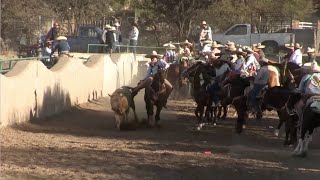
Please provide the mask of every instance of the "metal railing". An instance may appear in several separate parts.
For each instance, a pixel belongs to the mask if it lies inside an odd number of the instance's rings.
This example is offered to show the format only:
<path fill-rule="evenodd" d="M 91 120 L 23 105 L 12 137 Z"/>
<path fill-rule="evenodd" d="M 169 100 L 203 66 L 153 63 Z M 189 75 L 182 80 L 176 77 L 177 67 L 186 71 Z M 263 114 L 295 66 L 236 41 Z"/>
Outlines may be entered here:
<path fill-rule="evenodd" d="M 37 60 L 50 59 L 50 57 L 48 56 L 45 56 L 41 57 L 33 57 L 21 58 L 5 59 L 0 59 L 0 73 L 2 74 L 7 72 L 11 70 L 15 64 L 16 62 L 24 60 Z"/>
<path fill-rule="evenodd" d="M 130 49 L 130 48 L 134 48 L 140 53 L 136 53 L 139 54 L 144 54 L 138 51 L 140 50 L 138 49 L 148 49 L 148 53 L 150 53 L 150 50 L 149 49 L 155 50 L 159 50 L 159 49 L 164 51 L 164 48 L 162 47 L 146 46 L 139 46 L 123 45 L 115 45 L 115 47 L 118 47 L 116 52 L 120 53 L 121 52 L 131 52 Z M 108 45 L 106 44 L 88 44 L 87 49 L 87 53 L 90 53 L 90 48 L 93 47 L 108 47 Z M 123 50 L 125 51 L 120 51 Z"/>

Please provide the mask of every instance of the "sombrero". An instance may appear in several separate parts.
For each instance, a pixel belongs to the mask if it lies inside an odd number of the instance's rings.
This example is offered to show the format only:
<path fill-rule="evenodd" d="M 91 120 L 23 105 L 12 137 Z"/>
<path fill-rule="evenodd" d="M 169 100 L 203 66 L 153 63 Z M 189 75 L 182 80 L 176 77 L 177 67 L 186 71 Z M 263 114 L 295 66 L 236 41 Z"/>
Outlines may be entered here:
<path fill-rule="evenodd" d="M 304 72 L 309 73 L 320 73 L 320 68 L 317 63 L 318 62 L 314 61 L 310 63 L 305 63 L 301 68 Z"/>
<path fill-rule="evenodd" d="M 170 50 L 175 49 L 177 48 L 170 42 L 171 43 L 167 43 L 162 46 L 166 49 L 172 49 Z"/>
<path fill-rule="evenodd" d="M 262 49 L 266 47 L 267 46 L 260 44 L 262 43 L 257 43 L 259 44 L 253 44 L 253 48 L 254 47 L 258 49 Z"/>
<path fill-rule="evenodd" d="M 180 42 L 180 45 L 192 45 L 192 43 L 191 43 L 187 40 L 183 41 L 185 42 Z"/>
<path fill-rule="evenodd" d="M 113 25 L 109 30 L 110 31 L 116 31 L 116 29 Z"/>
<path fill-rule="evenodd" d="M 301 47 L 299 43 L 296 43 L 294 46 L 294 48 L 299 49 L 303 48 L 302 47 L 302 45 Z"/>
<path fill-rule="evenodd" d="M 306 52 L 309 53 L 315 53 L 315 49 L 313 48 L 308 47 Z"/>
<path fill-rule="evenodd" d="M 218 48 L 222 47 L 222 45 L 217 43 L 216 41 L 213 41 L 212 46 L 214 48 Z"/>
<path fill-rule="evenodd" d="M 110 29 L 111 27 L 111 25 L 107 24 L 105 26 L 106 29 Z"/>
<path fill-rule="evenodd" d="M 58 36 L 56 40 L 59 40 L 57 41 L 62 40 L 67 40 L 67 37 L 63 36 L 59 36 L 59 38 Z"/>
<path fill-rule="evenodd" d="M 285 44 L 285 47 L 290 49 L 294 49 L 294 44 L 292 43 L 288 44 Z"/>
<path fill-rule="evenodd" d="M 148 58 L 152 58 L 154 57 L 158 58 L 162 58 L 162 55 L 159 54 L 155 51 L 153 51 L 152 54 L 148 54 L 144 57 Z"/>

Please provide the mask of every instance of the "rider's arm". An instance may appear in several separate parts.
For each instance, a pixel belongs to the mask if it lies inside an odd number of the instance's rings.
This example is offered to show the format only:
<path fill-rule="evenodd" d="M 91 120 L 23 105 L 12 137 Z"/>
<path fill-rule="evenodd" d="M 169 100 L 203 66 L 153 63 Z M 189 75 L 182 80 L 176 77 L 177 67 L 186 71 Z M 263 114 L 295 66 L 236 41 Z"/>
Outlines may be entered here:
<path fill-rule="evenodd" d="M 164 68 L 164 69 L 168 69 L 170 65 L 171 64 L 169 64 L 165 61 L 162 59 L 160 59 L 160 61 L 162 65 Z"/>
<path fill-rule="evenodd" d="M 149 65 L 147 68 L 146 76 L 145 76 L 143 80 L 144 80 L 151 76 L 151 71 L 152 67 Z"/>

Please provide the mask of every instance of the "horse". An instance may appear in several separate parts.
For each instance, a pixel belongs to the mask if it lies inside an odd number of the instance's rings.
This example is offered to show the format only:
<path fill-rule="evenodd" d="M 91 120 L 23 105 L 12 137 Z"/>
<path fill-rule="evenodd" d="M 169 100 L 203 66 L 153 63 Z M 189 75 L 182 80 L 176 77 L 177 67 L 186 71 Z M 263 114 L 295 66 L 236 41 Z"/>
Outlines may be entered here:
<path fill-rule="evenodd" d="M 197 104 L 197 106 L 194 113 L 198 119 L 198 125 L 197 130 L 201 129 L 203 125 L 203 118 L 205 106 L 208 110 L 212 104 L 212 100 L 209 93 L 206 88 L 208 84 L 209 85 L 211 79 L 205 64 L 201 61 L 194 64 L 183 72 L 180 78 L 188 78 L 193 77 L 192 84 L 192 95 L 194 99 Z M 208 116 L 207 115 L 207 120 L 209 120 Z"/>
<path fill-rule="evenodd" d="M 229 73 L 225 81 L 225 85 L 228 86 L 228 95 L 224 102 L 227 104 L 231 104 L 234 106 L 237 113 L 237 121 L 235 127 L 237 133 L 241 133 L 248 117 L 247 106 L 247 94 L 245 93 L 246 87 L 247 89 L 250 85 L 250 80 L 252 80 L 251 77 L 245 78 L 241 77 L 240 74 L 235 75 L 230 72 L 232 71 L 229 71 Z"/>
<path fill-rule="evenodd" d="M 181 73 L 186 70 L 189 66 L 188 60 L 179 60 L 177 64 L 171 64 L 167 71 L 167 80 L 172 84 L 173 84 L 175 90 L 173 95 L 174 99 L 180 99 L 182 95 L 182 97 L 186 97 L 188 94 L 188 82 L 187 78 L 178 78 L 181 77 Z"/>
<path fill-rule="evenodd" d="M 306 157 L 309 143 L 312 139 L 312 136 L 314 129 L 320 126 L 320 96 L 315 96 L 310 98 L 307 102 L 305 107 L 303 111 L 302 118 L 301 129 L 301 133 L 298 145 L 297 146 L 292 155 L 295 156 L 302 157 Z"/>
<path fill-rule="evenodd" d="M 160 115 L 161 111 L 164 106 L 166 99 L 166 89 L 164 84 L 165 78 L 165 70 L 164 70 L 160 68 L 157 74 L 155 75 L 152 83 L 151 86 L 147 86 L 145 89 L 144 101 L 145 101 L 148 119 L 148 122 L 151 127 L 159 126 Z M 156 106 L 156 113 L 154 117 L 154 114 L 154 106 Z M 154 99 L 155 95 L 157 97 Z"/>

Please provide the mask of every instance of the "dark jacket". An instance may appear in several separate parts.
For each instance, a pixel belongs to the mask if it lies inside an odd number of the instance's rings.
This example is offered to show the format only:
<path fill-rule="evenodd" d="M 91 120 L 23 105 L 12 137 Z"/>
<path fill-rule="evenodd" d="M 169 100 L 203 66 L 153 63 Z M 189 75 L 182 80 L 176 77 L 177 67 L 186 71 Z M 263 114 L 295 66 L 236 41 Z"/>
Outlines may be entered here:
<path fill-rule="evenodd" d="M 56 40 L 56 39 L 59 35 L 59 29 L 53 28 L 51 28 L 46 37 L 47 42 L 48 41 L 51 41 Z"/>
<path fill-rule="evenodd" d="M 106 34 L 106 42 L 105 40 L 106 44 L 110 47 L 113 47 L 115 45 L 114 32 L 110 31 L 109 30 Z"/>

